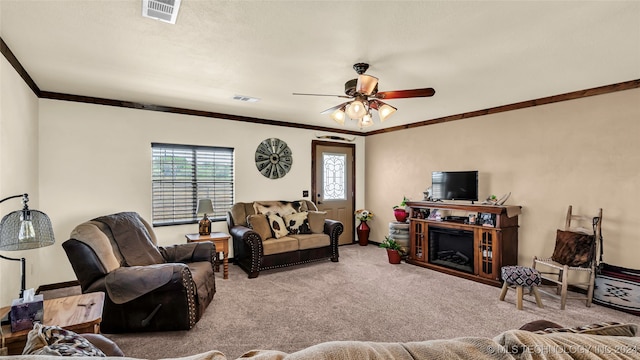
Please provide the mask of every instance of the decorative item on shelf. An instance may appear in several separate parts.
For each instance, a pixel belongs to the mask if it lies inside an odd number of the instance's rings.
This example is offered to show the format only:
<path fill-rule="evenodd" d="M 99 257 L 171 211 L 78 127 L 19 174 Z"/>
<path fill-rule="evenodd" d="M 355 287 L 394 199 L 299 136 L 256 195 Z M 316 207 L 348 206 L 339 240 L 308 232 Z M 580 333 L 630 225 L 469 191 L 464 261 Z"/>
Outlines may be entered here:
<path fill-rule="evenodd" d="M 423 201 L 430 201 L 432 200 L 431 196 L 432 192 L 432 188 L 430 185 L 423 193 Z"/>
<path fill-rule="evenodd" d="M 468 216 L 468 224 L 472 224 L 472 225 L 476 223 L 476 218 L 477 214 L 475 213 L 469 213 Z"/>
<path fill-rule="evenodd" d="M 196 212 L 198 214 L 203 214 L 203 218 L 199 222 L 199 235 L 210 235 L 211 231 L 211 222 L 207 216 L 207 213 L 212 215 L 213 211 L 212 200 L 210 199 L 199 199 L 199 200 Z"/>
<path fill-rule="evenodd" d="M 394 239 L 389 237 L 390 236 L 385 236 L 385 240 L 379 245 L 382 248 L 386 248 L 388 257 L 389 263 L 394 264 L 400 264 L 401 262 L 402 251 L 401 247 Z"/>
<path fill-rule="evenodd" d="M 505 194 L 499 198 L 498 199 L 496 195 L 489 195 L 486 200 L 481 203 L 481 204 L 486 205 L 495 205 L 500 206 L 504 204 L 507 201 L 511 194 L 511 192 Z"/>
<path fill-rule="evenodd" d="M 368 245 L 368 241 L 370 230 L 369 226 L 368 226 L 367 222 L 373 218 L 374 214 L 366 209 L 360 209 L 355 211 L 356 218 L 361 221 L 357 228 L 357 232 L 359 245 L 364 246 Z"/>
<path fill-rule="evenodd" d="M 408 213 L 405 208 L 406 208 L 406 203 L 409 199 L 407 197 L 403 197 L 403 199 L 400 204 L 393 207 L 395 219 L 399 222 L 406 222 L 406 220 L 409 214 Z"/>
<path fill-rule="evenodd" d="M 43 247 L 51 245 L 55 242 L 51 221 L 47 215 L 37 210 L 30 210 L 27 203 L 29 201 L 28 194 L 24 194 L 11 196 L 0 200 L 0 203 L 10 199 L 22 197 L 23 206 L 22 210 L 15 211 L 3 217 L 0 223 L 0 251 L 18 251 Z M 26 262 L 25 258 L 12 258 L 0 255 L 2 259 L 21 262 L 21 288 L 19 297 L 23 298 L 26 285 Z"/>

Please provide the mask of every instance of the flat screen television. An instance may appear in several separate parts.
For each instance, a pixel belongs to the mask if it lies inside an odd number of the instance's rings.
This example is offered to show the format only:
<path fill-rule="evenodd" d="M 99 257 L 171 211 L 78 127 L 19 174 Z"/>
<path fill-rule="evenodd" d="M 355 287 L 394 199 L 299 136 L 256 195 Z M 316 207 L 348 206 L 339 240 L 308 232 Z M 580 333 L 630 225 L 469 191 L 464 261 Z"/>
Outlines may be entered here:
<path fill-rule="evenodd" d="M 432 173 L 432 192 L 431 196 L 432 200 L 457 200 L 478 201 L 478 171 L 437 171 Z"/>

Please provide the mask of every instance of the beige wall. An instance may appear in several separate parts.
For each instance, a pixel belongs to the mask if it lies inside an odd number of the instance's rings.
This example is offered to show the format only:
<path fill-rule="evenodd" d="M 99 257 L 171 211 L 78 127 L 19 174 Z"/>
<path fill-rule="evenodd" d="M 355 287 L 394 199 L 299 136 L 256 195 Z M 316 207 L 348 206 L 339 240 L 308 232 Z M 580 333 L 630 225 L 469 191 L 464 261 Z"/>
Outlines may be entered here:
<path fill-rule="evenodd" d="M 388 222 L 393 220 L 391 208 L 405 196 L 421 200 L 424 189 L 430 185 L 431 170 L 480 170 L 480 196 L 513 192 L 508 204 L 521 204 L 519 263 L 527 265 L 534 254 L 549 254 L 552 249 L 554 230 L 562 224 L 567 205 L 572 203 L 578 211 L 593 211 L 598 207 L 604 207 L 605 260 L 619 265 L 640 268 L 635 252 L 640 233 L 640 219 L 634 206 L 640 199 L 640 147 L 636 137 L 640 132 L 640 90 L 630 90 L 611 94 L 356 139 L 357 179 L 356 208 L 367 207 L 378 215 L 372 222 L 372 241 L 380 241 L 388 230 Z M 76 224 L 96 216 L 117 211 L 131 210 L 140 212 L 145 218 L 151 218 L 150 177 L 150 142 L 227 146 L 236 148 L 236 200 L 301 198 L 302 190 L 310 189 L 311 177 L 310 145 L 317 132 L 189 116 L 51 100 L 38 100 L 3 57 L 0 61 L 0 197 L 29 192 L 32 206 L 46 213 L 52 218 L 57 243 L 50 247 L 20 252 L 3 252 L 4 256 L 27 257 L 27 287 L 74 279 L 73 273 L 61 245 Z M 282 180 L 268 180 L 258 173 L 253 162 L 255 149 L 261 140 L 275 136 L 287 142 L 294 153 L 294 168 Z M 19 290 L 19 264 L 0 260 L 0 306 L 7 305 Z M 195 231 L 195 225 L 156 228 L 161 245 L 183 242 L 183 234 Z M 19 199 L 0 204 L 2 215 L 19 208 Z M 214 230 L 225 231 L 226 224 L 214 223 Z"/>
<path fill-rule="evenodd" d="M 4 57 L 0 57 L 0 199 L 14 195 L 28 193 L 30 199 L 29 204 L 30 208 L 39 209 L 38 166 L 38 99 Z M 0 259 L 0 306 L 6 305 L 9 299 L 17 297 L 20 287 L 20 262 Z M 27 287 L 37 285 L 37 280 L 33 275 L 34 268 L 44 254 L 45 249 L 35 249 L 26 251 L 4 251 L 2 255 L 13 258 L 25 257 L 27 261 L 26 277 L 27 281 Z M 21 198 L 4 201 L 0 206 L 0 217 L 22 208 Z"/>
<path fill-rule="evenodd" d="M 568 204 L 580 212 L 594 213 L 598 207 L 603 207 L 604 258 L 607 262 L 627 267 L 640 268 L 640 261 L 637 255 L 640 238 L 640 215 L 637 207 L 640 202 L 640 88 L 620 92 L 412 129 L 366 137 L 366 206 L 379 216 L 369 223 L 372 227 L 371 240 L 380 241 L 388 232 L 388 222 L 393 221 L 392 209 L 405 195 L 414 200 L 422 200 L 422 193 L 431 183 L 431 171 L 479 170 L 479 191 L 481 200 L 489 194 L 513 193 L 507 203 L 522 205 L 519 234 L 519 265 L 530 265 L 533 255 L 552 255 L 556 229 L 562 227 Z"/>
<path fill-rule="evenodd" d="M 235 148 L 236 201 L 279 199 L 301 199 L 303 190 L 310 190 L 311 178 L 311 142 L 319 132 L 313 131 L 199 117 L 53 100 L 41 99 L 40 104 L 40 169 L 40 207 L 52 218 L 57 243 L 46 249 L 48 257 L 39 264 L 33 277 L 34 284 L 44 284 L 76 279 L 61 246 L 75 225 L 100 215 L 121 211 L 138 211 L 145 219 L 151 219 L 151 142 L 157 142 L 231 147 Z M 276 180 L 267 179 L 257 171 L 254 161 L 255 150 L 261 141 L 274 136 L 285 141 L 293 151 L 293 168 L 284 178 Z M 185 242 L 184 234 L 197 231 L 197 224 L 154 228 L 161 246 Z M 355 139 L 357 158 L 364 158 L 364 138 Z M 364 205 L 364 187 L 361 179 L 356 196 L 359 207 Z M 226 222 L 213 223 L 213 231 L 227 231 Z M 357 179 L 364 178 L 364 168 L 357 164 Z"/>

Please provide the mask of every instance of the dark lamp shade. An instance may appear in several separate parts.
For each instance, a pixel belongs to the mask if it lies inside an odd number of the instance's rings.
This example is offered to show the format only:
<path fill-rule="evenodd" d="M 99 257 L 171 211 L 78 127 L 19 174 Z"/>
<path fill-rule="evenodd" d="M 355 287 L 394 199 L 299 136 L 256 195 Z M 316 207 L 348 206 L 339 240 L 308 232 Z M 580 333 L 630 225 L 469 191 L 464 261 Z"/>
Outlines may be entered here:
<path fill-rule="evenodd" d="M 23 232 L 26 224 L 22 221 L 23 217 L 23 211 L 19 210 L 4 216 L 0 224 L 0 251 L 15 251 L 31 249 L 43 247 L 51 245 L 55 242 L 51 221 L 47 215 L 37 210 L 28 210 L 30 213 L 30 220 L 33 227 L 33 236 L 21 236 L 20 232 L 22 226 Z"/>

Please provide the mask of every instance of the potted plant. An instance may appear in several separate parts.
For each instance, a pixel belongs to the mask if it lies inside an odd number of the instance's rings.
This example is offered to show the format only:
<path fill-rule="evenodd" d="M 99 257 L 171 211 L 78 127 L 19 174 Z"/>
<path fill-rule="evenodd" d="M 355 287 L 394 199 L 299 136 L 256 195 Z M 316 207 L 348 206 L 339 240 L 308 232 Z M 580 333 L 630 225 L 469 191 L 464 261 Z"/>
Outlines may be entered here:
<path fill-rule="evenodd" d="M 403 199 L 400 204 L 393 207 L 395 219 L 399 222 L 405 222 L 408 216 L 408 214 L 405 208 L 406 208 L 406 202 L 410 200 L 404 196 Z"/>
<path fill-rule="evenodd" d="M 364 246 L 368 245 L 368 241 L 370 230 L 369 226 L 367 225 L 367 221 L 372 219 L 374 215 L 373 213 L 365 209 L 360 209 L 355 212 L 356 217 L 359 221 L 360 219 L 360 223 L 357 227 L 357 232 L 359 245 Z"/>
<path fill-rule="evenodd" d="M 384 241 L 378 245 L 382 248 L 386 248 L 388 257 L 389 263 L 394 264 L 400 264 L 401 260 L 402 250 L 399 244 L 392 238 L 385 236 Z"/>

